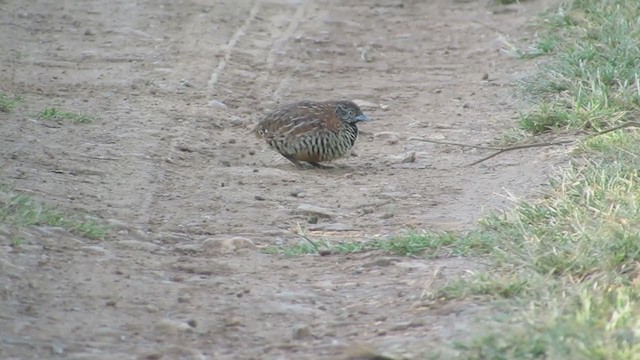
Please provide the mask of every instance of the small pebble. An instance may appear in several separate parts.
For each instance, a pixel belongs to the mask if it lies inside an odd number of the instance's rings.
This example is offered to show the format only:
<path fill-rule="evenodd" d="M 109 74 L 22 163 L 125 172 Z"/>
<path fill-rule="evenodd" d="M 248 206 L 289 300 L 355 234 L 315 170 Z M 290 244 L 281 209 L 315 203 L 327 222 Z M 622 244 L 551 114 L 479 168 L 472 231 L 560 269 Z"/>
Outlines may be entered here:
<path fill-rule="evenodd" d="M 238 127 L 244 125 L 244 121 L 242 119 L 238 118 L 235 118 L 230 121 L 231 125 Z"/>
<path fill-rule="evenodd" d="M 293 332 L 293 339 L 298 340 L 299 340 L 305 339 L 311 337 L 311 332 L 308 326 L 300 326 L 296 328 L 295 328 Z"/>
<path fill-rule="evenodd" d="M 365 207 L 367 208 L 363 208 L 362 211 L 363 214 L 370 214 L 374 212 L 374 209 L 370 207 Z"/>
<path fill-rule="evenodd" d="M 225 320 L 225 326 L 228 327 L 233 327 L 237 326 L 241 324 L 241 322 L 240 318 L 236 317 L 230 317 Z"/>
<path fill-rule="evenodd" d="M 209 101 L 208 105 L 211 107 L 218 108 L 226 109 L 227 107 L 225 104 L 220 101 L 214 99 L 210 101 Z"/>

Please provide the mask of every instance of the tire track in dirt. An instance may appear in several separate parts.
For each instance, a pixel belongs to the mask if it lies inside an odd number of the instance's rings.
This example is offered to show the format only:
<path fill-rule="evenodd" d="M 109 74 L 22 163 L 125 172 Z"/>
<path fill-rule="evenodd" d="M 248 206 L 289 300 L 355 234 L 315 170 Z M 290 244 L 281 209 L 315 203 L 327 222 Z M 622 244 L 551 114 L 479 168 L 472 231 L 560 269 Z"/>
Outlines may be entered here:
<path fill-rule="evenodd" d="M 174 127 L 171 136 L 169 158 L 184 158 L 184 152 L 178 150 L 182 144 L 188 144 L 197 153 L 189 157 L 192 162 L 203 161 L 208 167 L 193 168 L 185 161 L 170 161 L 162 166 L 168 169 L 162 188 L 153 190 L 153 194 L 160 194 L 160 198 L 145 209 L 152 222 L 160 225 L 154 230 L 188 234 L 228 233 L 229 224 L 209 224 L 211 217 L 219 217 L 223 221 L 233 223 L 233 234 L 247 233 L 244 217 L 220 214 L 228 211 L 225 207 L 253 206 L 255 193 L 226 193 L 221 187 L 232 185 L 239 179 L 251 177 L 254 169 L 246 167 L 220 167 L 218 161 L 236 163 L 245 161 L 237 158 L 225 161 L 230 155 L 224 150 L 230 144 L 208 143 L 212 132 L 219 132 L 196 120 Z M 222 130 L 229 136 L 238 138 L 240 142 L 253 137 L 248 130 L 255 118 L 243 117 L 245 127 L 235 128 L 229 125 L 229 118 L 239 117 L 244 112 L 255 111 L 257 99 L 269 98 L 288 81 L 273 76 L 272 72 L 282 54 L 286 52 L 286 46 L 303 18 L 310 2 L 264 2 L 256 1 L 252 6 L 247 16 L 229 40 L 219 63 L 210 74 L 206 89 L 209 98 L 227 104 L 228 108 L 214 107 L 214 119 L 220 119 Z M 197 37 L 203 35 L 196 32 L 206 26 L 206 18 L 194 19 L 185 37 Z M 186 209 L 173 220 L 166 219 L 166 214 L 177 206 Z M 167 194 L 172 194 L 184 200 L 180 205 L 176 205 L 174 196 Z M 184 189 L 198 189 L 196 194 L 184 193 Z M 189 167 L 189 174 L 184 173 L 184 166 Z M 205 151 L 197 150 L 198 147 L 210 149 Z M 248 78 L 251 82 L 244 86 Z M 236 149 L 230 154 L 237 154 Z"/>
<path fill-rule="evenodd" d="M 180 182 L 184 180 L 181 167 L 172 165 L 177 154 L 183 151 L 184 144 L 189 144 L 193 134 L 198 132 L 197 127 L 193 127 L 192 122 L 186 122 L 179 124 L 173 124 L 170 139 L 164 146 L 156 147 L 155 152 L 159 161 L 154 168 L 153 176 L 155 180 L 144 194 L 140 210 L 141 218 L 139 222 L 145 224 L 146 230 L 158 231 L 170 211 L 161 205 L 162 199 L 159 195 L 174 194 L 181 189 Z M 216 67 L 209 76 L 205 92 L 210 95 L 219 92 L 224 83 L 220 81 L 233 65 L 233 56 L 243 39 L 262 10 L 262 0 L 256 0 L 250 8 L 249 12 L 239 27 L 235 30 L 226 44 L 224 52 Z M 201 38 L 209 25 L 207 16 L 203 17 L 191 17 L 190 25 L 184 37 Z M 177 72 L 184 72 L 177 63 Z M 187 46 L 197 46 L 197 44 L 187 44 Z M 189 47 L 185 51 L 192 51 L 193 49 Z M 203 56 L 209 52 L 202 51 Z"/>
<path fill-rule="evenodd" d="M 244 35 L 246 30 L 257 15 L 260 9 L 261 1 L 257 0 L 251 8 L 249 14 L 240 28 L 237 29 L 227 44 L 224 56 L 219 62 L 215 70 L 211 74 L 207 86 L 208 93 L 213 94 L 220 75 L 224 70 L 230 59 L 236 45 L 240 37 Z"/>
<path fill-rule="evenodd" d="M 470 332 L 477 307 L 471 302 L 441 304 L 431 297 L 441 285 L 479 269 L 473 258 L 405 258 L 377 252 L 291 258 L 263 254 L 256 248 L 220 255 L 200 241 L 212 234 L 250 236 L 259 246 L 289 240 L 291 225 L 320 226 L 309 234 L 337 241 L 385 235 L 407 227 L 446 229 L 472 222 L 482 204 L 495 205 L 494 193 L 507 186 L 526 192 L 534 178 L 543 176 L 538 156 L 510 154 L 486 167 L 459 169 L 474 153 L 406 141 L 410 135 L 474 142 L 490 139 L 512 121 L 513 105 L 495 105 L 508 96 L 512 63 L 493 52 L 491 34 L 468 19 L 489 16 L 482 2 L 357 0 L 263 1 L 174 2 L 166 1 L 115 2 L 125 9 L 108 24 L 88 22 L 94 35 L 83 35 L 87 3 L 102 11 L 96 18 L 110 12 L 114 2 L 86 1 L 71 10 L 50 0 L 52 24 L 42 24 L 43 30 L 64 23 L 68 50 L 94 40 L 114 59 L 125 59 L 102 78 L 87 76 L 103 62 L 86 63 L 85 86 L 60 96 L 79 97 L 94 86 L 90 106 L 109 110 L 100 126 L 80 128 L 56 136 L 26 128 L 26 135 L 11 127 L 24 154 L 40 137 L 59 142 L 58 157 L 76 162 L 80 151 L 91 156 L 111 156 L 110 165 L 87 161 L 102 173 L 99 183 L 82 183 L 72 174 L 59 174 L 66 183 L 37 184 L 49 174 L 34 171 L 34 180 L 15 180 L 35 189 L 65 188 L 78 208 L 102 210 L 149 232 L 146 241 L 133 241 L 125 229 L 114 234 L 115 239 L 94 242 L 72 238 L 48 238 L 47 248 L 38 250 L 38 233 L 27 246 L 7 257 L 11 262 L 27 253 L 29 276 L 14 276 L 29 291 L 11 306 L 10 319 L 25 319 L 14 331 L 34 341 L 14 346 L 15 354 L 37 353 L 43 358 L 197 358 L 201 359 L 286 358 L 337 359 L 351 343 L 369 342 L 397 356 L 422 349 L 427 353 Z M 340 160 L 335 170 L 299 171 L 255 141 L 249 131 L 254 120 L 284 96 L 288 100 L 335 97 L 358 98 L 390 106 L 387 111 L 375 105 L 364 110 L 374 119 L 358 142 L 357 157 Z M 329 208 L 337 215 L 310 225 L 306 215 L 294 212 L 302 202 Z M 505 31 L 515 31 L 523 22 L 520 13 L 490 20 L 504 22 Z M 28 162 L 35 170 L 52 162 L 34 151 Z M 329 231 L 320 227 L 337 224 L 352 226 L 351 231 Z M 417 161 L 404 163 L 399 156 L 415 150 Z M 481 81 L 483 71 L 489 71 L 498 81 Z M 22 74 L 34 88 L 42 78 L 28 76 Z M 43 73 L 59 77 L 58 70 L 46 69 Z M 69 50 L 76 62 L 83 54 Z M 378 135 L 391 132 L 396 141 Z M 100 145 L 84 146 L 87 138 Z M 213 67 L 214 57 L 225 63 Z M 35 41 L 27 33 L 24 42 Z"/>
<path fill-rule="evenodd" d="M 234 45 L 227 50 L 223 66 L 219 64 L 212 74 L 210 79 L 215 79 L 215 83 L 219 83 L 219 88 L 217 92 L 209 92 L 214 96 L 219 95 L 232 94 L 236 95 L 230 102 L 235 106 L 249 112 L 257 105 L 274 92 L 273 87 L 277 89 L 282 80 L 275 80 L 279 83 L 272 83 L 270 77 L 278 59 L 284 52 L 283 48 L 297 28 L 301 19 L 305 17 L 305 10 L 311 2 L 306 0 L 299 2 L 271 2 L 265 3 L 260 6 L 256 3 L 242 29 L 238 29 L 244 36 L 234 36 L 229 43 Z M 247 76 L 252 79 L 250 87 L 239 87 L 237 80 Z M 239 89 L 245 90 L 246 92 L 238 94 Z M 259 21 L 252 21 L 257 16 L 259 17 Z M 228 67 L 224 73 L 220 70 Z"/>
<path fill-rule="evenodd" d="M 336 3 L 329 1 L 285 2 L 254 2 L 228 40 L 219 64 L 207 75 L 206 95 L 226 105 L 198 109 L 202 113 L 211 113 L 209 121 L 194 119 L 173 126 L 168 155 L 173 160 L 162 165 L 168 169 L 160 189 L 154 190 L 162 197 L 145 210 L 158 226 L 155 230 L 195 235 L 224 234 L 241 234 L 266 238 L 292 238 L 290 228 L 298 222 L 306 223 L 306 216 L 294 212 L 300 203 L 309 203 L 337 210 L 338 217 L 309 228 L 348 239 L 391 233 L 407 227 L 459 228 L 468 225 L 481 214 L 480 206 L 495 207 L 509 202 L 494 195 L 504 187 L 514 186 L 525 191 L 515 166 L 500 167 L 506 173 L 493 182 L 495 171 L 483 167 L 461 168 L 475 152 L 407 141 L 408 137 L 421 136 L 475 143 L 491 139 L 513 110 L 513 105 L 497 107 L 491 103 L 510 92 L 503 83 L 482 81 L 483 71 L 490 71 L 502 79 L 509 70 L 493 68 L 492 62 L 499 60 L 499 53 L 491 51 L 492 34 L 476 23 L 460 20 L 478 13 L 477 4 L 461 4 L 453 10 L 436 3 L 408 5 L 404 7 L 380 7 L 371 2 Z M 306 98 L 358 98 L 387 105 L 388 111 L 377 107 L 364 109 L 375 121 L 362 126 L 363 133 L 356 146 L 357 158 L 341 160 L 334 171 L 295 171 L 279 156 L 254 139 L 250 131 L 253 123 L 286 93 L 288 101 Z M 207 27 L 206 16 L 189 21 L 193 25 L 180 36 L 187 38 L 202 37 L 201 29 Z M 289 188 L 304 192 L 305 198 L 291 197 Z M 415 162 L 402 162 L 411 152 L 416 154 Z M 203 63 L 209 58 L 209 53 L 203 51 L 198 55 Z M 348 231 L 331 232 L 333 223 Z M 471 187 L 466 181 L 450 181 L 463 178 L 476 180 Z M 351 14 L 359 14 L 368 21 L 359 22 Z M 431 36 L 432 32 L 445 31 L 447 35 Z M 461 46 L 466 41 L 476 43 L 475 47 Z M 194 52 L 188 46 L 180 52 Z"/>
<path fill-rule="evenodd" d="M 285 31 L 274 43 L 267 58 L 267 67 L 268 71 L 264 73 L 265 78 L 260 82 L 265 84 L 272 71 L 278 56 L 278 52 L 282 52 L 285 44 L 291 37 L 298 27 L 300 21 L 304 18 L 306 10 L 310 2 L 306 1 L 297 7 L 295 14 L 291 18 L 289 25 Z M 278 84 L 272 93 L 271 100 L 279 101 L 282 95 L 281 94 L 283 90 L 290 85 L 293 71 L 285 74 L 283 79 L 279 80 Z"/>
<path fill-rule="evenodd" d="M 46 195 L 47 200 L 99 214 L 107 218 L 126 219 L 129 226 L 149 230 L 149 211 L 153 206 L 153 193 L 164 176 L 161 171 L 166 145 L 160 137 L 160 129 L 170 124 L 170 120 L 161 115 L 163 108 L 154 106 L 157 100 L 140 99 L 149 91 L 156 92 L 154 81 L 158 74 L 144 64 L 154 62 L 160 66 L 167 53 L 161 37 L 152 35 L 155 22 L 167 16 L 162 6 L 146 10 L 125 1 L 115 1 L 109 13 L 119 22 L 115 25 L 108 21 L 100 8 L 87 12 L 87 2 L 77 4 L 46 1 L 39 4 L 18 4 L 5 10 L 14 22 L 27 24 L 8 34 L 1 46 L 18 49 L 25 55 L 14 60 L 9 84 L 26 93 L 29 106 L 24 117 L 3 124 L 4 130 L 26 145 L 32 142 L 28 149 L 23 146 L 2 145 L 14 158 L 5 163 L 7 172 L 16 171 L 18 183 L 36 193 Z M 51 126 L 48 120 L 40 120 L 35 116 L 41 109 L 51 107 L 90 115 L 96 118 L 92 124 L 74 124 L 62 121 Z M 29 29 L 35 42 L 28 41 L 14 45 L 9 42 L 21 38 L 23 29 Z M 147 51 L 150 44 L 157 45 L 157 51 Z M 41 144 L 43 152 L 33 150 Z"/>

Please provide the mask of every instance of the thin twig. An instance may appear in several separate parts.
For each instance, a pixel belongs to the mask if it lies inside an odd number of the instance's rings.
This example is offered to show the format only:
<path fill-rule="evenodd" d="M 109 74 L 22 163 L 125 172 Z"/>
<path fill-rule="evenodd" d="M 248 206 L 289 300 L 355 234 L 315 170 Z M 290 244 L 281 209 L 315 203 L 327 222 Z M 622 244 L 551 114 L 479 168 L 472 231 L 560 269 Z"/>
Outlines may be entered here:
<path fill-rule="evenodd" d="M 602 135 L 607 133 L 625 128 L 632 127 L 640 128 L 640 122 L 634 121 L 629 121 L 617 126 L 613 127 L 585 137 L 585 139 L 587 139 Z"/>
<path fill-rule="evenodd" d="M 304 231 L 300 225 L 301 224 L 297 223 L 297 229 L 298 227 L 296 234 L 297 235 L 305 240 L 311 244 L 319 255 L 321 252 L 319 248 L 315 242 L 314 242 L 305 235 Z"/>
<path fill-rule="evenodd" d="M 478 20 L 472 19 L 471 22 L 473 22 L 483 26 L 489 29 L 499 33 L 499 34 L 504 35 L 506 36 L 507 34 L 503 31 L 497 28 L 487 24 Z"/>
<path fill-rule="evenodd" d="M 413 137 L 408 139 L 409 141 L 413 140 L 418 141 L 439 144 L 446 145 L 450 145 L 463 147 L 467 147 L 479 149 L 492 150 L 501 150 L 501 148 L 488 146 L 473 145 L 461 143 L 453 142 L 441 141 L 428 139 L 418 138 L 413 138 Z"/>
<path fill-rule="evenodd" d="M 62 126 L 56 124 L 52 124 L 44 122 L 42 122 L 32 118 L 27 119 L 29 120 L 38 125 L 39 125 L 50 128 L 61 128 Z"/>
<path fill-rule="evenodd" d="M 516 145 L 503 148 L 496 152 L 492 154 L 465 166 L 472 166 L 490 159 L 504 152 L 528 148 L 551 146 L 573 143 L 576 140 L 561 140 L 563 141 L 549 142 L 543 142 L 537 143 Z"/>
<path fill-rule="evenodd" d="M 547 142 L 543 142 L 527 144 L 523 144 L 506 147 L 500 149 L 496 152 L 492 154 L 467 165 L 465 166 L 472 166 L 478 164 L 494 157 L 504 152 L 515 150 L 530 148 L 550 146 L 563 145 L 573 143 L 577 141 L 577 139 L 573 139 L 571 140 L 566 140 Z M 607 133 L 625 128 L 632 127 L 640 128 L 640 122 L 630 121 L 623 124 L 583 137 L 582 140 L 590 139 Z"/>
<path fill-rule="evenodd" d="M 76 153 L 76 155 L 85 157 L 98 160 L 118 161 L 121 160 L 121 158 L 112 157 L 108 157 L 96 156 L 80 153 Z"/>

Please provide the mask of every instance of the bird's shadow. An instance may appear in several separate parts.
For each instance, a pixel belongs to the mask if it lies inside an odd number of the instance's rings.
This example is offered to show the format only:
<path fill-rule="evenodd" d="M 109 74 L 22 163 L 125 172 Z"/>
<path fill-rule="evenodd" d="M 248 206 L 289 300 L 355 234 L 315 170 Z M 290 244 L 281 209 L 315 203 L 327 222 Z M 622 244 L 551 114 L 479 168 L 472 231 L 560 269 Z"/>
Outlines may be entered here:
<path fill-rule="evenodd" d="M 301 167 L 298 167 L 292 164 L 283 164 L 277 167 L 288 171 L 297 172 L 295 171 L 306 173 L 323 173 L 335 175 L 342 175 L 350 173 L 358 169 L 351 166 L 344 164 L 338 164 L 326 165 L 322 168 L 319 168 L 308 163 L 301 163 Z"/>

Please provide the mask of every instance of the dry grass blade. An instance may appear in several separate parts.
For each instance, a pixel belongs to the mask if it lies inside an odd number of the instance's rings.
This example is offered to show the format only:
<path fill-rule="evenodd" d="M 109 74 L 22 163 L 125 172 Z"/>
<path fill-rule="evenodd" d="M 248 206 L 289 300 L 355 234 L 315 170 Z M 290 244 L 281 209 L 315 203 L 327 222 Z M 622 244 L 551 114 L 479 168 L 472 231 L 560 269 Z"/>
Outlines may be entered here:
<path fill-rule="evenodd" d="M 324 250 L 320 249 L 318 245 L 307 236 L 305 235 L 306 231 L 301 227 L 299 223 L 296 223 L 297 226 L 296 235 L 307 241 L 307 242 L 311 244 L 314 249 L 319 255 L 324 256 L 331 254 L 331 250 Z"/>
<path fill-rule="evenodd" d="M 429 139 L 417 138 L 409 138 L 408 140 L 412 141 L 411 140 L 431 143 L 445 145 L 449 145 L 462 147 L 466 147 L 479 149 L 492 150 L 500 150 L 500 148 L 488 146 L 474 145 L 455 142 L 451 142 L 434 140 Z"/>

